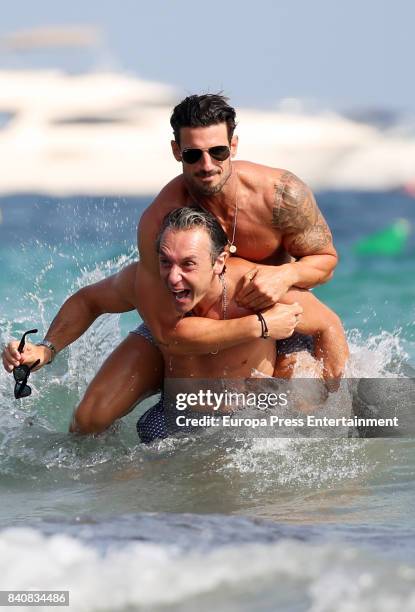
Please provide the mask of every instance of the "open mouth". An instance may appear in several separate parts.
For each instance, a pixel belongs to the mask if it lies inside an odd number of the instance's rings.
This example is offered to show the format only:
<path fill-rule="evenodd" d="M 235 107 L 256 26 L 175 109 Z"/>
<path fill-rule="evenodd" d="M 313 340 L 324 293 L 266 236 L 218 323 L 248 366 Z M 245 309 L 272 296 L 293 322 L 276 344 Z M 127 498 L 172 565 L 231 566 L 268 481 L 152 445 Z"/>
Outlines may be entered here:
<path fill-rule="evenodd" d="M 184 289 L 182 290 L 177 290 L 179 291 L 172 290 L 172 293 L 177 303 L 178 301 L 179 303 L 184 301 L 190 297 L 191 291 L 188 289 Z"/>

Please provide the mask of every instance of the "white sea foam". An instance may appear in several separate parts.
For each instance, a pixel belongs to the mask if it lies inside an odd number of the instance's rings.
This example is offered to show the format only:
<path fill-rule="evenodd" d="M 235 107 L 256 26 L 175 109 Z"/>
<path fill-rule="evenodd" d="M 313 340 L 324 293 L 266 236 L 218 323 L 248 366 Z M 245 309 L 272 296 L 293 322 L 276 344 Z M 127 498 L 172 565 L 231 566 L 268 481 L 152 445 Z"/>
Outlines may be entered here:
<path fill-rule="evenodd" d="M 402 340 L 400 336 L 401 329 L 393 333 L 385 331 L 365 339 L 359 330 L 353 329 L 348 334 L 348 339 L 351 354 L 346 372 L 346 376 L 360 378 L 393 378 L 400 375 L 400 371 L 403 364 L 407 361 L 409 357 L 402 345 Z"/>
<path fill-rule="evenodd" d="M 361 612 L 388 612 L 392 609 L 412 610 L 415 605 L 415 567 L 406 564 L 380 560 L 355 549 L 334 544 L 317 545 L 285 539 L 270 545 L 247 544 L 215 549 L 208 553 L 192 552 L 180 552 L 175 548 L 143 543 L 133 543 L 118 549 L 109 549 L 104 555 L 89 545 L 65 535 L 47 537 L 32 529 L 14 528 L 0 533 L 0 581 L 2 589 L 61 589 L 70 591 L 70 609 L 78 612 L 98 610 L 122 610 L 129 606 L 147 610 L 149 606 L 185 603 L 187 599 L 198 597 L 202 603 L 205 595 L 213 596 L 217 610 L 226 610 L 226 600 L 240 594 L 271 590 L 274 610 L 286 595 L 287 584 L 293 587 L 312 612 Z"/>

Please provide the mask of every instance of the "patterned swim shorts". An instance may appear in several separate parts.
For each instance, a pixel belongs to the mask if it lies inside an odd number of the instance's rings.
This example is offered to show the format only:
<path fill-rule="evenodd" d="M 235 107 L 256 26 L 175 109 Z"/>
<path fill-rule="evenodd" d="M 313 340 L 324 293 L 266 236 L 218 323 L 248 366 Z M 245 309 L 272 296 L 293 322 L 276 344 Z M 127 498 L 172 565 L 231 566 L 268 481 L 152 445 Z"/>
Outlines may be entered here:
<path fill-rule="evenodd" d="M 141 442 L 148 444 L 159 438 L 161 439 L 165 438 L 169 435 L 166 420 L 164 409 L 163 395 L 162 394 L 160 400 L 152 407 L 145 412 L 139 419 L 136 426 L 139 437 Z"/>
<path fill-rule="evenodd" d="M 138 327 L 133 330 L 129 332 L 141 336 L 148 340 L 152 345 L 156 346 L 156 343 L 152 334 L 149 327 L 144 323 L 141 323 Z"/>

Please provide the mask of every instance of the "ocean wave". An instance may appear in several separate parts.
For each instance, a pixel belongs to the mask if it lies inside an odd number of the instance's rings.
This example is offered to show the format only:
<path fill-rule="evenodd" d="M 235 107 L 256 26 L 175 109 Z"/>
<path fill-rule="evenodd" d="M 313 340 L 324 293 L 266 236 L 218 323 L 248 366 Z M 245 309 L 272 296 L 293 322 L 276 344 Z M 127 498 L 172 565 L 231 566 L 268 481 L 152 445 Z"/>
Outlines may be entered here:
<path fill-rule="evenodd" d="M 286 539 L 270 544 L 246 544 L 220 547 L 205 554 L 193 551 L 180 551 L 176 547 L 144 543 L 131 543 L 102 553 L 91 543 L 87 544 L 67 535 L 46 536 L 31 528 L 14 528 L 0 532 L 0 581 L 3 589 L 33 589 L 70 590 L 70 609 L 78 612 L 100 610 L 141 610 L 155 607 L 184 610 L 207 609 L 230 610 L 235 602 L 241 602 L 240 610 L 248 610 L 250 603 L 256 602 L 256 609 L 271 610 L 284 606 L 285 610 L 309 610 L 313 612 L 358 612 L 388 612 L 392 609 L 410 612 L 415 606 L 415 567 L 410 564 L 376 557 L 365 551 L 341 543 L 317 544 Z"/>

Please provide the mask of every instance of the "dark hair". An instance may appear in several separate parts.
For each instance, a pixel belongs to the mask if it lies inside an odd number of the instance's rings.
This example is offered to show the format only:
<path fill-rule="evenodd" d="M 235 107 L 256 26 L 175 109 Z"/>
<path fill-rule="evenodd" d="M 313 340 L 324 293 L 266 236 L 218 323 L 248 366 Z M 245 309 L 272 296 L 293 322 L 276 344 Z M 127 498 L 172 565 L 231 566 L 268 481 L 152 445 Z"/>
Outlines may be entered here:
<path fill-rule="evenodd" d="M 171 116 L 170 123 L 173 129 L 175 141 L 180 144 L 180 128 L 185 127 L 205 127 L 226 122 L 229 142 L 231 141 L 236 124 L 236 114 L 235 109 L 228 104 L 228 98 L 218 94 L 204 94 L 202 95 L 192 95 L 187 97 L 174 108 Z"/>
<path fill-rule="evenodd" d="M 182 207 L 169 212 L 164 218 L 156 242 L 157 253 L 160 253 L 160 247 L 163 234 L 168 229 L 176 231 L 193 229 L 200 227 L 206 229 L 209 235 L 211 243 L 211 252 L 212 264 L 216 259 L 224 250 L 228 242 L 227 236 L 223 229 L 215 217 L 208 212 L 199 208 Z"/>

